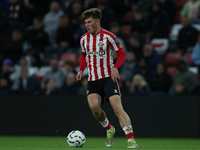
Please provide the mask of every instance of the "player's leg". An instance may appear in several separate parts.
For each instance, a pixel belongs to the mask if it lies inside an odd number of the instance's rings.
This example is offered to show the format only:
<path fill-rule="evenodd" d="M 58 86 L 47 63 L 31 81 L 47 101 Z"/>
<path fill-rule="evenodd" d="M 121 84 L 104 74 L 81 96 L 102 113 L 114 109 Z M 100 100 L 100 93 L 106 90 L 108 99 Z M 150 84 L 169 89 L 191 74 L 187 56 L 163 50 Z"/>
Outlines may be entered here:
<path fill-rule="evenodd" d="M 134 135 L 132 127 L 130 118 L 129 117 L 125 111 L 124 111 L 121 101 L 121 97 L 118 95 L 114 95 L 110 97 L 109 96 L 109 101 L 112 107 L 114 112 L 118 118 L 119 120 L 119 122 L 128 140 L 128 148 L 138 148 L 138 146 L 134 139 Z"/>
<path fill-rule="evenodd" d="M 99 94 L 93 93 L 94 94 L 89 94 L 88 97 L 87 96 L 89 106 L 92 112 L 92 113 L 97 120 L 101 122 L 105 120 L 106 116 L 105 112 L 101 109 L 101 96 Z"/>
<path fill-rule="evenodd" d="M 91 110 L 94 116 L 99 122 L 107 131 L 107 133 L 111 133 L 112 135 L 111 140 L 106 139 L 106 145 L 107 147 L 111 147 L 113 144 L 113 140 L 112 138 L 115 132 L 115 131 L 114 127 L 112 127 L 110 122 L 107 118 L 105 113 L 101 108 L 101 102 L 102 100 L 100 95 L 95 93 L 91 94 L 89 94 L 88 97 L 88 103 Z"/>

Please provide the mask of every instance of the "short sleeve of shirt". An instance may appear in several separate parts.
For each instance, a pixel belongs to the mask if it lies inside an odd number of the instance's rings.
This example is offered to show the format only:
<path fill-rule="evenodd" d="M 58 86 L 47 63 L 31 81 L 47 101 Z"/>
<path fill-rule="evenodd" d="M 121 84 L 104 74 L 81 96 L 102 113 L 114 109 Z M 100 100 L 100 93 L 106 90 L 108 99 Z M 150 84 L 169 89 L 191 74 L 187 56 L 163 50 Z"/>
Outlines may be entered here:
<path fill-rule="evenodd" d="M 115 34 L 111 39 L 111 44 L 115 51 L 117 51 L 122 48 L 122 46 L 119 41 L 119 40 Z"/>

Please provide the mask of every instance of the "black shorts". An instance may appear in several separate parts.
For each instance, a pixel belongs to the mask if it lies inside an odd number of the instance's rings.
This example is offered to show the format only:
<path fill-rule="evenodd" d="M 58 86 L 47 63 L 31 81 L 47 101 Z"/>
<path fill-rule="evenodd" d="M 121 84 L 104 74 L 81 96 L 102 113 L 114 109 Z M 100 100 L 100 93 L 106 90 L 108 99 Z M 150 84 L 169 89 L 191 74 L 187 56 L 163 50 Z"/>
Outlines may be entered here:
<path fill-rule="evenodd" d="M 108 78 L 104 78 L 94 81 L 88 81 L 87 88 L 87 97 L 90 94 L 95 93 L 99 94 L 102 98 L 102 103 L 103 103 L 105 99 L 108 103 L 109 101 L 109 97 L 114 96 L 112 95 L 117 95 L 121 96 L 121 94 L 118 82 L 116 82 L 114 83 L 112 79 L 110 78 L 112 77 L 106 77 Z"/>

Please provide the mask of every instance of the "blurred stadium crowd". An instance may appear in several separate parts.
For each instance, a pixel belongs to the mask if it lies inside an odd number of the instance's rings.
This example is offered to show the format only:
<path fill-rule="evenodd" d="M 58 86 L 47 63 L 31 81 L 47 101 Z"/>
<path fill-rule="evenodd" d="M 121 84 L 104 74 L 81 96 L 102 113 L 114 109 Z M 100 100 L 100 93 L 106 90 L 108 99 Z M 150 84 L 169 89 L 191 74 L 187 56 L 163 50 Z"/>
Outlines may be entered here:
<path fill-rule="evenodd" d="M 102 15 L 101 26 L 117 35 L 127 55 L 127 59 L 119 70 L 120 74 L 120 86 L 122 94 L 141 95 L 195 95 L 200 94 L 200 86 L 199 82 L 200 76 L 200 0 L 53 0 L 0 0 L 0 7 L 0 95 L 8 95 L 12 94 L 23 95 L 53 95 L 57 94 L 70 95 L 85 95 L 87 84 L 87 69 L 80 84 L 75 81 L 75 77 L 79 69 L 80 55 L 81 50 L 79 43 L 79 39 L 86 31 L 84 24 L 81 19 L 81 14 L 84 10 L 95 7 L 101 9 Z M 113 60 L 117 59 L 116 52 Z"/>

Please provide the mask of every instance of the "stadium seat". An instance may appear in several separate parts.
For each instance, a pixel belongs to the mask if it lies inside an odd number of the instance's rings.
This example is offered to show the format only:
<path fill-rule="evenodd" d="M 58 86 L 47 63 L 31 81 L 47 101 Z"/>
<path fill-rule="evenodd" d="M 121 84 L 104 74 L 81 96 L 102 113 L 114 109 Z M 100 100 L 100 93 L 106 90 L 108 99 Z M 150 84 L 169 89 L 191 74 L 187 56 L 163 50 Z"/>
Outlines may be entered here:
<path fill-rule="evenodd" d="M 29 73 L 30 75 L 37 74 L 39 70 L 39 68 L 37 67 L 29 67 Z"/>
<path fill-rule="evenodd" d="M 189 65 L 193 65 L 194 63 L 191 58 L 191 53 L 186 53 L 186 55 L 185 53 L 183 57 L 185 57 L 188 61 Z"/>
<path fill-rule="evenodd" d="M 128 37 L 131 35 L 131 25 L 123 25 L 121 28 L 123 33 Z"/>
<path fill-rule="evenodd" d="M 171 76 L 173 79 L 175 75 L 178 71 L 176 67 L 167 67 L 167 71 Z"/>
<path fill-rule="evenodd" d="M 59 66 L 62 67 L 63 67 L 64 63 L 66 60 L 70 60 L 74 62 L 75 65 L 77 62 L 77 58 L 78 60 L 77 55 L 76 53 L 63 53 L 60 58 L 59 61 Z"/>
<path fill-rule="evenodd" d="M 193 72 L 194 74 L 198 75 L 198 68 L 194 66 L 195 67 L 189 67 L 189 71 Z"/>
<path fill-rule="evenodd" d="M 167 53 L 165 57 L 165 63 L 169 65 L 175 66 L 180 58 L 181 58 L 181 54 L 179 53 Z"/>
<path fill-rule="evenodd" d="M 169 46 L 169 40 L 167 39 L 152 39 L 151 43 L 156 52 L 161 55 L 165 53 Z"/>

